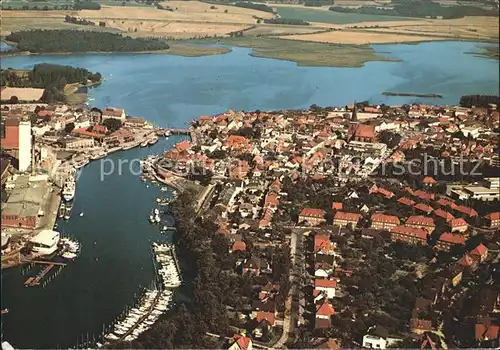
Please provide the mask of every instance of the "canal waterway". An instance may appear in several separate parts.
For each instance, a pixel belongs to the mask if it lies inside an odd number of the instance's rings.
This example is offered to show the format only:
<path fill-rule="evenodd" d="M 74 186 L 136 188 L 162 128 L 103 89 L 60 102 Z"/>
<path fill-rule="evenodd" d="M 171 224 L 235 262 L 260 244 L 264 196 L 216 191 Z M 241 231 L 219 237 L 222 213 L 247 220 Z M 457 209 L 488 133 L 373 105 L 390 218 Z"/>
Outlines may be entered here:
<path fill-rule="evenodd" d="M 155 54 L 118 54 L 48 55 L 2 57 L 2 67 L 30 69 L 34 64 L 45 62 L 77 66 L 100 72 L 106 79 L 102 85 L 88 90 L 92 105 L 99 107 L 112 106 L 125 108 L 128 114 L 145 118 L 162 127 L 184 127 L 185 123 L 201 115 L 215 114 L 229 109 L 260 110 L 303 108 L 315 104 L 322 106 L 350 104 L 354 101 L 369 100 L 374 103 L 399 104 L 420 101 L 441 104 L 456 104 L 462 94 L 499 94 L 499 62 L 465 53 L 476 51 L 479 44 L 463 42 L 444 42 L 413 45 L 376 45 L 374 49 L 402 62 L 369 62 L 361 68 L 298 67 L 295 63 L 249 56 L 251 50 L 235 47 L 230 54 L 193 58 Z M 100 179 L 101 161 L 96 161 L 85 167 L 78 181 L 73 215 L 69 222 L 59 223 L 57 230 L 77 238 L 83 245 L 82 255 L 67 267 L 45 288 L 24 288 L 24 277 L 18 268 L 2 272 L 2 308 L 9 308 L 9 314 L 3 317 L 3 337 L 18 348 L 49 348 L 75 346 L 78 337 L 100 333 L 104 324 L 108 324 L 130 304 L 142 286 L 148 285 L 154 278 L 149 242 L 161 237 L 157 228 L 149 224 L 147 218 L 160 192 L 158 188 L 146 186 L 137 176 L 126 170 Z M 139 148 L 113 154 L 109 157 L 116 164 L 121 159 L 129 161 L 169 149 L 180 138 L 170 137 L 149 148 Z M 426 99 L 380 95 L 385 91 L 441 94 L 444 99 Z"/>

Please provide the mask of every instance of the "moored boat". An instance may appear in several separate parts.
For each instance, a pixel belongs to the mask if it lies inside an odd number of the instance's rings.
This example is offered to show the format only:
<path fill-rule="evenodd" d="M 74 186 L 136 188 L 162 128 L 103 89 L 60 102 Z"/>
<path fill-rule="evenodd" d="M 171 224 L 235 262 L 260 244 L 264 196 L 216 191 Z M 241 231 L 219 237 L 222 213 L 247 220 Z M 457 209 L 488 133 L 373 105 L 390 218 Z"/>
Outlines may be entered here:
<path fill-rule="evenodd" d="M 72 204 L 70 203 L 66 205 L 65 210 L 64 218 L 65 220 L 69 220 L 71 215 L 72 208 Z"/>
<path fill-rule="evenodd" d="M 149 145 L 153 145 L 158 141 L 158 137 L 155 137 L 148 142 Z"/>
<path fill-rule="evenodd" d="M 65 213 L 65 205 L 66 204 L 62 203 L 61 202 L 59 210 L 58 215 L 59 218 L 63 218 Z"/>

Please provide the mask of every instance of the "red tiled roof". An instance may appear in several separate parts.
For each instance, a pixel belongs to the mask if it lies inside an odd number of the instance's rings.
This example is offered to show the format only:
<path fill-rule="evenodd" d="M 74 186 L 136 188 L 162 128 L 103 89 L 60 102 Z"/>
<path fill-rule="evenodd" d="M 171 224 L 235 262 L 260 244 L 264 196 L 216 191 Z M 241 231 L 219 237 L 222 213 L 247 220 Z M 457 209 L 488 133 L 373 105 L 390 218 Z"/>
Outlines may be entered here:
<path fill-rule="evenodd" d="M 375 222 L 388 223 L 392 223 L 398 225 L 400 224 L 400 222 L 399 218 L 395 216 L 382 214 L 378 213 L 374 213 L 373 215 L 372 213 L 371 219 L 372 223 Z"/>
<path fill-rule="evenodd" d="M 390 232 L 392 232 L 417 238 L 424 240 L 427 240 L 428 234 L 429 233 L 425 230 L 418 228 L 403 226 L 395 226 L 390 229 Z"/>
<path fill-rule="evenodd" d="M 360 214 L 356 213 L 351 213 L 339 211 L 337 211 L 334 216 L 334 220 L 345 220 L 353 222 L 358 222 L 361 216 Z"/>
<path fill-rule="evenodd" d="M 455 244 L 459 244 L 461 245 L 465 244 L 465 237 L 459 234 L 448 233 L 444 233 L 440 236 L 439 241 Z"/>
<path fill-rule="evenodd" d="M 330 328 L 332 324 L 331 325 L 331 320 L 330 318 L 324 319 L 326 318 L 320 318 L 316 317 L 315 320 L 315 328 L 317 329 L 321 329 Z"/>
<path fill-rule="evenodd" d="M 86 128 L 78 128 L 80 129 L 75 129 L 70 133 L 77 135 L 93 137 L 98 138 L 102 138 L 106 135 L 96 132 L 87 131 Z"/>
<path fill-rule="evenodd" d="M 481 243 L 473 249 L 470 253 L 472 255 L 477 255 L 481 256 L 487 253 L 488 252 L 488 248 L 484 245 Z"/>
<path fill-rule="evenodd" d="M 380 188 L 380 186 L 377 190 L 377 192 L 383 195 L 388 198 L 392 198 L 394 195 L 394 193 L 389 190 L 388 190 L 384 188 Z"/>
<path fill-rule="evenodd" d="M 245 251 L 246 249 L 246 243 L 238 240 L 234 242 L 232 246 L 232 252 L 239 251 Z"/>
<path fill-rule="evenodd" d="M 413 206 L 415 203 L 416 202 L 407 197 L 402 197 L 398 199 L 398 202 L 404 204 L 404 205 Z"/>
<path fill-rule="evenodd" d="M 275 314 L 271 312 L 264 312 L 261 311 L 257 312 L 256 318 L 259 323 L 263 320 L 265 319 L 271 326 L 274 326 L 275 324 Z"/>
<path fill-rule="evenodd" d="M 434 193 L 429 193 L 424 191 L 418 190 L 414 192 L 414 195 L 422 199 L 427 200 L 434 200 Z"/>
<path fill-rule="evenodd" d="M 191 146 L 190 142 L 186 140 L 176 144 L 175 147 L 177 149 L 180 151 L 184 151 L 190 149 L 191 147 Z"/>
<path fill-rule="evenodd" d="M 300 212 L 299 216 L 309 217 L 320 218 L 324 218 L 326 214 L 326 213 L 323 209 L 311 208 L 305 208 Z"/>
<path fill-rule="evenodd" d="M 117 108 L 109 107 L 107 108 L 105 108 L 102 113 L 103 115 L 117 117 L 121 116 L 124 111 L 125 110 Z"/>
<path fill-rule="evenodd" d="M 333 202 L 332 205 L 332 210 L 342 210 L 343 206 L 343 203 L 341 202 Z"/>
<path fill-rule="evenodd" d="M 452 206 L 450 205 L 454 202 L 445 198 L 441 197 L 437 202 L 439 205 L 444 206 Z"/>
<path fill-rule="evenodd" d="M 335 314 L 335 309 L 327 300 L 320 305 L 318 305 L 316 311 L 316 315 L 327 316 L 331 316 Z"/>
<path fill-rule="evenodd" d="M 457 263 L 463 266 L 470 266 L 474 264 L 474 259 L 471 258 L 468 254 L 464 254 L 463 256 Z"/>
<path fill-rule="evenodd" d="M 446 211 L 441 209 L 434 210 L 434 215 L 435 215 L 442 218 L 448 222 L 456 218 L 450 213 Z"/>
<path fill-rule="evenodd" d="M 315 288 L 319 287 L 326 288 L 336 288 L 337 284 L 337 281 L 335 280 L 322 279 L 316 278 L 315 281 Z"/>
<path fill-rule="evenodd" d="M 375 136 L 375 126 L 373 125 L 359 124 L 355 132 L 355 137 L 370 138 L 374 138 Z"/>
<path fill-rule="evenodd" d="M 430 214 L 433 210 L 433 208 L 423 203 L 417 203 L 419 204 L 415 205 L 415 208 L 428 214 Z"/>
<path fill-rule="evenodd" d="M 408 225 L 420 225 L 424 226 L 435 227 L 434 221 L 432 218 L 423 216 L 411 216 L 406 220 L 405 224 Z"/>
<path fill-rule="evenodd" d="M 236 334 L 233 336 L 233 340 L 237 343 L 238 347 L 242 350 L 246 350 L 250 347 L 251 343 L 251 339 L 248 337 L 247 337 L 240 335 Z"/>
<path fill-rule="evenodd" d="M 492 221 L 499 220 L 500 220 L 500 212 L 494 212 L 492 213 L 491 213 L 487 215 L 486 214 L 486 218 Z"/>
<path fill-rule="evenodd" d="M 487 324 L 483 323 L 477 323 L 475 326 L 475 335 L 476 339 L 481 341 L 486 340 L 493 340 L 498 339 L 500 328 L 500 326 L 491 324 L 491 323 Z"/>
<path fill-rule="evenodd" d="M 316 234 L 314 238 L 314 252 L 317 252 L 323 250 L 324 248 L 329 249 L 331 245 L 331 244 L 330 240 L 328 236 L 324 236 L 322 235 Z"/>
<path fill-rule="evenodd" d="M 452 228 L 457 227 L 468 226 L 467 222 L 462 218 L 451 219 L 450 225 Z"/>
<path fill-rule="evenodd" d="M 460 205 L 461 206 L 456 206 L 454 209 L 466 215 L 471 217 L 476 216 L 479 214 L 472 208 Z"/>

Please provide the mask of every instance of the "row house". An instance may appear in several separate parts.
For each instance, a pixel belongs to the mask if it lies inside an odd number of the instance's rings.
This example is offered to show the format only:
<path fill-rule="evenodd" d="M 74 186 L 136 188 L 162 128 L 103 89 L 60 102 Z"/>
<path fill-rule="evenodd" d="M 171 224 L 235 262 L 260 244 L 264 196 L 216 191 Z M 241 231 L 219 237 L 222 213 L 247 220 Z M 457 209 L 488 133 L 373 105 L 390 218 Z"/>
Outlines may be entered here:
<path fill-rule="evenodd" d="M 337 211 L 334 216 L 333 220 L 333 224 L 341 227 L 345 227 L 349 225 L 356 227 L 361 217 L 361 215 L 357 213 L 351 213 L 339 211 Z"/>
<path fill-rule="evenodd" d="M 465 237 L 461 235 L 457 234 L 449 233 L 443 233 L 440 237 L 436 243 L 435 247 L 440 250 L 449 251 L 455 246 L 460 245 L 464 246 L 465 242 Z"/>
<path fill-rule="evenodd" d="M 384 188 L 378 186 L 374 184 L 369 190 L 369 194 L 380 194 L 384 196 L 385 198 L 389 199 L 395 196 L 393 192 Z"/>
<path fill-rule="evenodd" d="M 388 230 L 392 228 L 393 227 L 400 225 L 400 221 L 398 217 L 395 216 L 382 214 L 378 213 L 374 213 L 371 217 L 371 228 L 373 229 L 384 230 Z"/>
<path fill-rule="evenodd" d="M 392 241 L 402 241 L 409 244 L 423 244 L 423 245 L 427 244 L 427 240 L 429 234 L 427 230 L 420 228 L 411 227 L 405 226 L 397 226 L 390 229 L 391 237 Z"/>
<path fill-rule="evenodd" d="M 474 217 L 478 216 L 478 213 L 472 208 L 461 205 L 457 206 L 455 206 L 454 210 L 468 217 Z"/>
<path fill-rule="evenodd" d="M 500 212 L 494 212 L 489 214 L 485 217 L 487 221 L 489 227 L 493 229 L 494 228 L 499 228 L 500 226 Z"/>
<path fill-rule="evenodd" d="M 468 225 L 466 221 L 462 218 L 456 218 L 454 219 L 453 219 L 448 223 L 452 232 L 458 232 L 463 233 L 467 231 L 468 227 Z"/>
<path fill-rule="evenodd" d="M 456 218 L 450 213 L 440 208 L 436 210 L 434 210 L 433 214 L 438 217 L 444 220 L 449 223 L 452 220 Z"/>
<path fill-rule="evenodd" d="M 326 217 L 326 213 L 323 209 L 311 208 L 305 208 L 300 212 L 298 220 L 298 224 L 302 224 L 310 226 L 318 226 L 325 223 L 326 222 L 325 215 Z"/>
<path fill-rule="evenodd" d="M 433 208 L 428 205 L 427 205 L 423 203 L 419 203 L 415 205 L 414 208 L 428 215 L 433 212 Z"/>
<path fill-rule="evenodd" d="M 415 201 L 407 197 L 402 197 L 398 199 L 397 202 L 407 206 L 413 206 L 417 203 Z"/>
<path fill-rule="evenodd" d="M 433 232 L 435 228 L 435 224 L 433 219 L 428 217 L 422 216 L 411 216 L 405 221 L 405 226 L 422 229 L 426 230 L 429 234 Z"/>

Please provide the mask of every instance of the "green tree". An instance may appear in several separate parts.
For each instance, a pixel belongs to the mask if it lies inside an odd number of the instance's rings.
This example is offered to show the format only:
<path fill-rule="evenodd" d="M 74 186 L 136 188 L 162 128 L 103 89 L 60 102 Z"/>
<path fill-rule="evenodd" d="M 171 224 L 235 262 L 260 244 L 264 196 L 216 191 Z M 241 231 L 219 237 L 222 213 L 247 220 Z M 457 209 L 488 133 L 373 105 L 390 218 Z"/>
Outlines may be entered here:
<path fill-rule="evenodd" d="M 108 128 L 109 132 L 113 132 L 119 130 L 122 126 L 122 124 L 120 120 L 112 118 L 107 118 L 109 119 L 104 120 L 102 124 Z"/>
<path fill-rule="evenodd" d="M 74 130 L 75 126 L 75 123 L 71 122 L 65 125 L 65 132 L 69 134 L 70 133 Z"/>

